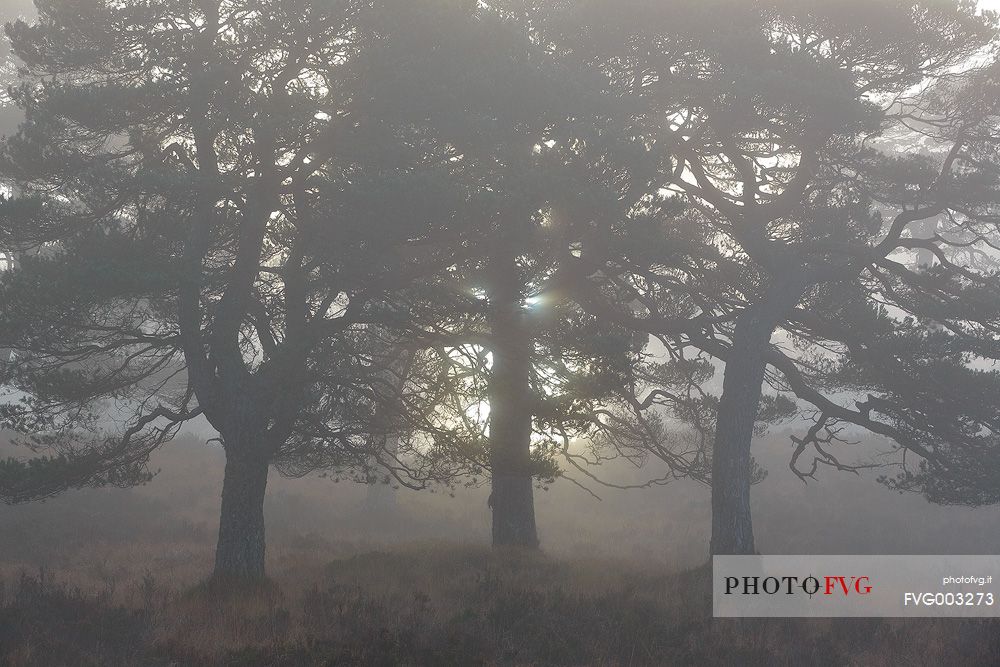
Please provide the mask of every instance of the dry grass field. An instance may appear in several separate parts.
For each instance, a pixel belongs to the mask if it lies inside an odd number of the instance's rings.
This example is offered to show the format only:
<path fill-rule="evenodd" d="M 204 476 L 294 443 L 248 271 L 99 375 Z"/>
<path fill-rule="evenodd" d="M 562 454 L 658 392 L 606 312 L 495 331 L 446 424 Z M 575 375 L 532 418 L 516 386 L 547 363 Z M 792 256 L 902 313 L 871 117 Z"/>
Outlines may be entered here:
<path fill-rule="evenodd" d="M 201 584 L 211 565 L 221 465 L 219 453 L 190 440 L 173 443 L 156 462 L 163 472 L 145 489 L 80 491 L 43 503 L 1 509 L 0 523 L 0 664 L 7 665 L 669 665 L 890 665 L 993 664 L 1000 661 L 1000 627 L 992 622 L 831 620 L 797 621 L 711 620 L 705 557 L 708 493 L 686 483 L 639 491 L 600 491 L 603 502 L 564 482 L 539 495 L 539 516 L 545 542 L 542 554 L 496 553 L 488 548 L 488 516 L 483 489 L 398 494 L 396 509 L 377 513 L 366 508 L 364 487 L 328 479 L 272 480 L 267 504 L 269 585 L 256 590 L 222 590 Z M 788 484 L 779 470 L 757 489 L 761 542 L 787 553 L 812 544 L 817 552 L 839 543 L 844 551 L 898 552 L 943 549 L 955 535 L 967 535 L 964 545 L 987 552 L 997 547 L 996 512 L 926 507 L 921 499 L 891 495 L 870 481 L 837 477 L 809 488 Z M 920 530 L 895 530 L 897 543 L 881 543 L 877 526 L 894 518 L 903 525 L 913 507 L 924 513 Z M 620 480 L 639 473 L 617 470 Z"/>

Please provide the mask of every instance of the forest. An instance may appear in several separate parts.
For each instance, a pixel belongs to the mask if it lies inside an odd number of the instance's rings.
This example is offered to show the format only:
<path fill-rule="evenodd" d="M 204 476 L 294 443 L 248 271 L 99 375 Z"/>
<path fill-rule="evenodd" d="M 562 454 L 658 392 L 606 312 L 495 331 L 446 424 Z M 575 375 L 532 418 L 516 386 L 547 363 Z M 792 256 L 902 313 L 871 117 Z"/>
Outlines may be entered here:
<path fill-rule="evenodd" d="M 764 554 L 1000 553 L 1000 13 L 970 0 L 38 0 L 0 0 L 5 26 L 0 117 L 0 570 L 0 665 L 336 665 L 997 664 L 1000 629 L 992 620 L 712 619 L 711 556 Z"/>

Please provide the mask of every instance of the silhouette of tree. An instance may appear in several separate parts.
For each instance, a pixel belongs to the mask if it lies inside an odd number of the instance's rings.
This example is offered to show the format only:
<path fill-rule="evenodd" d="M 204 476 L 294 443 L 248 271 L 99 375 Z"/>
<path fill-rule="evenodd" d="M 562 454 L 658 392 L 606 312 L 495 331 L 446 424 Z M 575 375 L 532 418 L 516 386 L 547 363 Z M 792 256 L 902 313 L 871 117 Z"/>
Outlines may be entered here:
<path fill-rule="evenodd" d="M 0 208 L 0 246 L 35 254 L 3 276 L 0 339 L 20 355 L 4 372 L 3 383 L 20 390 L 3 405 L 3 421 L 49 455 L 5 464 L 0 486 L 7 501 L 43 497 L 77 485 L 131 484 L 148 479 L 147 457 L 189 421 L 203 416 L 219 433 L 227 458 L 215 576 L 253 579 L 264 575 L 263 499 L 270 464 L 291 475 L 317 469 L 363 472 L 372 460 L 382 461 L 396 478 L 405 477 L 406 451 L 385 452 L 371 431 L 395 398 L 378 367 L 391 327 L 403 327 L 396 304 L 421 278 L 446 268 L 451 259 L 428 245 L 427 238 L 449 233 L 450 212 L 465 194 L 448 189 L 447 168 L 425 164 L 422 150 L 385 124 L 369 124 L 357 113 L 356 20 L 365 3 L 321 0 L 116 2 L 38 1 L 38 22 L 10 24 L 8 34 L 26 72 L 12 95 L 26 116 L 18 132 L 3 144 L 2 173 L 19 184 L 20 195 Z M 435 475 L 417 462 L 408 483 L 423 485 Z"/>
<path fill-rule="evenodd" d="M 604 316 L 659 337 L 677 359 L 702 352 L 726 363 L 712 451 L 713 553 L 754 553 L 749 497 L 753 466 L 750 449 L 755 423 L 763 412 L 789 413 L 790 400 L 762 399 L 764 385 L 801 401 L 816 422 L 803 437 L 795 437 L 791 466 L 805 480 L 822 465 L 851 470 L 830 448 L 856 426 L 888 437 L 932 466 L 957 471 L 958 451 L 966 452 L 964 470 L 991 448 L 982 436 L 995 431 L 996 377 L 974 362 L 994 360 L 998 297 L 995 268 L 997 180 L 996 71 L 985 54 L 996 38 L 996 16 L 976 14 L 975 2 L 690 2 L 653 3 L 638 0 L 623 3 L 577 2 L 554 23 L 552 42 L 601 69 L 631 112 L 630 126 L 665 164 L 648 200 L 672 199 L 685 207 L 681 216 L 661 218 L 655 235 L 646 220 L 605 220 L 611 242 L 591 250 L 591 261 L 576 267 L 579 300 Z M 935 267 L 914 270 L 898 257 L 916 250 L 936 257 Z M 958 250 L 979 256 L 981 269 L 948 260 Z M 892 144 L 914 135 L 925 150 L 900 153 Z M 927 234 L 928 221 L 941 221 L 936 233 Z"/>

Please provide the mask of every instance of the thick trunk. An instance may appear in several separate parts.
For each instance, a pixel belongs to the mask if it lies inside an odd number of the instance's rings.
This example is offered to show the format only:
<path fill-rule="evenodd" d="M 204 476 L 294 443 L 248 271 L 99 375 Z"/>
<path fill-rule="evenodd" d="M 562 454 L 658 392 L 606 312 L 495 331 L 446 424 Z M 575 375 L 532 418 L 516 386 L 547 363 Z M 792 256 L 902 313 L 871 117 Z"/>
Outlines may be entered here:
<path fill-rule="evenodd" d="M 535 520 L 532 477 L 526 474 L 500 475 L 494 473 L 492 479 L 492 488 L 491 499 L 493 514 L 492 534 L 494 547 L 512 546 L 537 548 L 539 544 Z"/>
<path fill-rule="evenodd" d="M 763 355 L 772 330 L 760 331 L 751 328 L 759 323 L 748 322 L 746 327 L 739 323 L 735 332 L 731 357 L 726 363 L 723 392 L 719 407 L 712 463 L 712 525 L 711 554 L 750 554 L 755 553 L 750 502 L 751 474 L 751 442 L 766 366 Z"/>
<path fill-rule="evenodd" d="M 228 448 L 223 487 L 221 516 L 214 574 L 214 579 L 231 580 L 259 580 L 264 578 L 265 535 L 263 509 L 269 465 L 266 457 Z"/>
<path fill-rule="evenodd" d="M 733 332 L 731 349 L 725 368 L 723 390 L 718 413 L 712 465 L 712 521 L 711 554 L 755 554 L 750 503 L 752 472 L 751 444 L 766 371 L 766 356 L 772 333 L 788 311 L 799 301 L 807 286 L 803 280 L 790 280 L 774 287 L 763 302 L 745 312 L 738 318 Z"/>
<path fill-rule="evenodd" d="M 531 339 L 523 318 L 521 293 L 516 263 L 511 260 L 498 266 L 492 294 L 492 331 L 494 343 L 489 395 L 490 405 L 490 439 L 492 474 L 492 492 L 490 500 L 493 518 L 492 533 L 494 546 L 517 546 L 535 548 L 538 544 L 534 510 L 532 469 L 530 452 L 531 424 L 530 393 Z"/>

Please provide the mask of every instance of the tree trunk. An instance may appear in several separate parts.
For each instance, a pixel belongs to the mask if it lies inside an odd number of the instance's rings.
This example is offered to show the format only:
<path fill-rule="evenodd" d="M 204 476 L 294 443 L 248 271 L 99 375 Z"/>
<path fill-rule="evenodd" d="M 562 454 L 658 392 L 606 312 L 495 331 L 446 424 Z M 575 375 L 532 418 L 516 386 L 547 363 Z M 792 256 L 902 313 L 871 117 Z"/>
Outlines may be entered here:
<path fill-rule="evenodd" d="M 726 363 L 722 395 L 718 412 L 712 463 L 712 533 L 710 551 L 712 555 L 755 553 L 750 502 L 752 472 L 751 444 L 767 366 L 766 357 L 772 333 L 787 311 L 795 306 L 806 289 L 803 279 L 791 279 L 772 290 L 765 300 L 746 311 L 737 319 L 733 333 L 731 351 Z"/>
<path fill-rule="evenodd" d="M 266 457 L 228 447 L 223 488 L 219 534 L 213 579 L 222 580 L 260 580 L 264 578 L 265 534 L 263 509 L 269 466 Z"/>
<path fill-rule="evenodd" d="M 493 512 L 492 534 L 494 547 L 515 546 L 535 549 L 539 546 L 535 518 L 533 496 L 533 481 L 531 476 L 525 474 L 501 475 L 493 474 L 491 500 Z"/>
<path fill-rule="evenodd" d="M 515 260 L 510 259 L 495 266 L 495 276 L 491 298 L 493 350 L 489 395 L 490 407 L 490 441 L 492 472 L 492 491 L 490 499 L 493 520 L 492 529 L 493 545 L 537 548 L 538 541 L 534 510 L 532 469 L 530 451 L 531 425 L 532 417 L 530 403 L 531 338 L 524 321 L 519 275 Z"/>
<path fill-rule="evenodd" d="M 772 330 L 760 331 L 760 323 L 748 318 L 749 322 L 738 321 L 734 335 L 732 354 L 725 367 L 723 392 L 719 407 L 712 462 L 712 523 L 711 554 L 750 554 L 755 553 L 750 502 L 751 474 L 751 443 L 766 366 L 763 355 Z"/>

